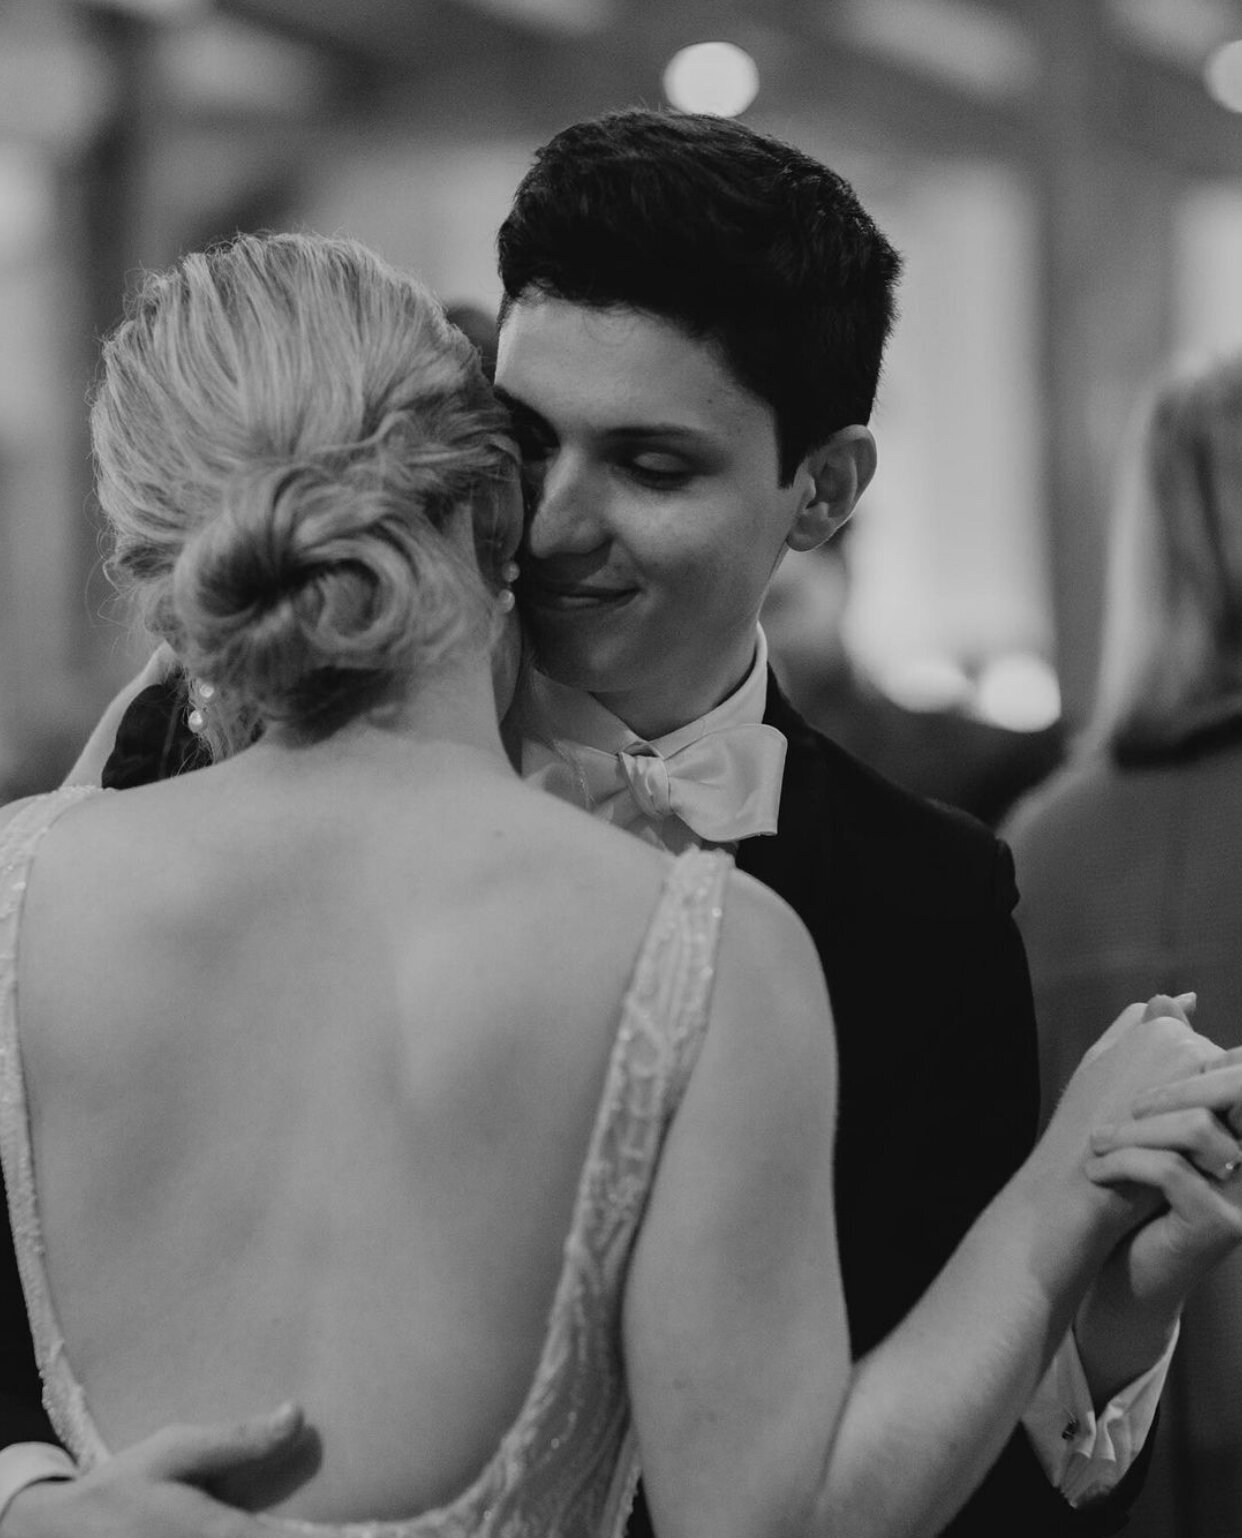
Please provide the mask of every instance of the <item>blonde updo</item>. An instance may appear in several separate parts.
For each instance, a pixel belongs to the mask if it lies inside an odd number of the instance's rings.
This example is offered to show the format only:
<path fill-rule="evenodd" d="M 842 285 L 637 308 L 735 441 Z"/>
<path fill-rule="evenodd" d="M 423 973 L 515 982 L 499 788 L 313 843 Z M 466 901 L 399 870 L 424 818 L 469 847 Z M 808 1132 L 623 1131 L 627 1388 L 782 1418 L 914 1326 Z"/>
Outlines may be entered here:
<path fill-rule="evenodd" d="M 248 741 L 258 725 L 277 721 L 312 739 L 403 692 L 462 645 L 485 644 L 495 610 L 481 574 L 493 579 L 500 561 L 499 495 L 515 469 L 506 419 L 482 375 L 476 352 L 427 290 L 351 240 L 286 234 L 241 237 L 148 278 L 108 342 L 90 416 L 100 501 L 114 535 L 109 570 L 119 587 L 134 592 L 149 628 L 171 644 L 188 672 L 213 684 L 211 742 L 217 755 Z M 445 533 L 451 517 L 465 507 L 474 517 L 478 566 Z"/>

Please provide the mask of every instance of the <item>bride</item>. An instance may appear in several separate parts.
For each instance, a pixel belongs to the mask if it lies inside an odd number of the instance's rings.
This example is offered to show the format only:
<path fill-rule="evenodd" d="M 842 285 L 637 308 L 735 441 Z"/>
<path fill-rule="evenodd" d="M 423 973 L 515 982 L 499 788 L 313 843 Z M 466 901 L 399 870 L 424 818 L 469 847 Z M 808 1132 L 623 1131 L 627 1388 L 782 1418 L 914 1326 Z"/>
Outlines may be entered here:
<path fill-rule="evenodd" d="M 169 1423 L 233 1420 L 286 1398 L 302 1408 L 304 1460 L 295 1478 L 216 1489 L 278 1530 L 412 1537 L 416 1534 L 593 1535 L 620 1531 L 639 1464 L 661 1535 L 934 1533 L 966 1496 L 1012 1427 L 1098 1265 L 1120 1237 L 1177 1195 L 1173 1170 L 1231 1168 L 1238 1148 L 1221 1123 L 1178 1123 L 1163 1151 L 1124 1146 L 1090 1159 L 1091 1128 L 1124 1124 L 1137 1093 L 1207 1066 L 1216 1051 L 1168 1012 L 1129 1010 L 1078 1071 L 1044 1139 L 904 1325 L 852 1368 L 833 1231 L 834 1043 L 826 991 L 811 941 L 779 899 L 705 850 L 673 859 L 521 784 L 498 735 L 518 648 L 510 587 L 523 517 L 512 446 L 471 350 L 423 289 L 349 241 L 246 236 L 152 279 L 108 347 L 92 427 L 116 574 L 191 674 L 218 761 L 209 769 L 121 794 L 72 787 L 0 813 L 0 1149 L 28 1311 L 54 1425 L 90 1480 Z M 932 1462 L 901 1460 L 906 1422 L 931 1413 L 942 1433 Z M 1218 1249 L 1238 1239 L 1215 1187 Z"/>

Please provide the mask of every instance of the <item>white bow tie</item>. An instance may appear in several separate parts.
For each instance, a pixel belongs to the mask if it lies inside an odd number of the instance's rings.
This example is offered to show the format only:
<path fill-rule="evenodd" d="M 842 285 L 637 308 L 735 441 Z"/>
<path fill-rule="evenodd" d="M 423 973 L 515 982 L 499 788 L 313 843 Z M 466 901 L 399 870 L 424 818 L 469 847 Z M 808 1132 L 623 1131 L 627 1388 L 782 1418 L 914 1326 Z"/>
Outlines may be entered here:
<path fill-rule="evenodd" d="M 706 843 L 730 843 L 751 836 L 776 832 L 786 745 L 784 736 L 772 726 L 746 723 L 709 732 L 666 756 L 650 745 L 639 741 L 615 753 L 572 742 L 528 743 L 524 777 L 543 783 L 548 790 L 577 799 L 568 785 L 557 784 L 569 769 L 592 811 L 618 822 L 618 802 L 630 798 L 642 814 L 656 822 L 675 815 Z"/>

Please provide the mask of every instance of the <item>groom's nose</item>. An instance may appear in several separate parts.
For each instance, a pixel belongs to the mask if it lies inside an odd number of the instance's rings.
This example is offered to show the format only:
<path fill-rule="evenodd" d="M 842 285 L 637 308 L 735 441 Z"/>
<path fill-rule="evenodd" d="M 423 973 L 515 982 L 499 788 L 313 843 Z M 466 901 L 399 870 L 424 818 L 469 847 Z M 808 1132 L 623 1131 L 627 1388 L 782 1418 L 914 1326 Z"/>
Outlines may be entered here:
<path fill-rule="evenodd" d="M 601 477 L 575 455 L 563 452 L 548 459 L 528 481 L 528 512 L 525 546 L 527 554 L 535 560 L 549 559 L 564 554 L 585 554 L 597 548 L 605 538 L 604 518 L 606 490 Z"/>

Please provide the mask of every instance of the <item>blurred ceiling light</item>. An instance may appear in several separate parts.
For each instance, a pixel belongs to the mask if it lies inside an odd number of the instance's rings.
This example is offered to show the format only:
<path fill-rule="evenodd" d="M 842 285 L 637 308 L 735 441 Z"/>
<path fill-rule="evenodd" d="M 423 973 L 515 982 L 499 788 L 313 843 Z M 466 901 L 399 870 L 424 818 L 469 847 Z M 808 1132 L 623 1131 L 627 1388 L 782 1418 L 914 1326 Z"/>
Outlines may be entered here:
<path fill-rule="evenodd" d="M 948 710 L 965 705 L 971 693 L 970 680 L 961 665 L 948 656 L 910 657 L 886 667 L 878 680 L 881 689 L 891 699 L 908 710 L 925 711 Z"/>
<path fill-rule="evenodd" d="M 1209 93 L 1220 105 L 1232 112 L 1242 112 L 1242 40 L 1234 40 L 1216 49 L 1209 57 L 1204 67 L 1204 80 Z"/>
<path fill-rule="evenodd" d="M 994 658 L 983 669 L 977 685 L 974 701 L 974 713 L 985 722 L 1014 731 L 1033 732 L 1044 730 L 1056 723 L 1061 713 L 1061 698 L 1056 674 L 1048 662 L 1036 654 L 1015 652 Z"/>
<path fill-rule="evenodd" d="M 1237 32 L 1238 20 L 1233 0 L 1106 0 L 1106 12 L 1115 29 L 1131 43 L 1149 53 L 1195 71 L 1200 70 L 1207 55 Z"/>
<path fill-rule="evenodd" d="M 678 51 L 667 64 L 663 77 L 664 92 L 670 103 L 683 111 L 703 113 L 724 117 L 737 117 L 753 102 L 759 90 L 759 73 L 755 61 L 740 47 L 726 41 L 713 41 L 691 45 Z"/>
<path fill-rule="evenodd" d="M 525 25 L 558 32 L 585 35 L 599 31 L 616 18 L 616 0 L 462 0 L 475 9 Z"/>
<path fill-rule="evenodd" d="M 855 43 L 980 97 L 996 100 L 1029 93 L 1037 82 L 1041 66 L 1038 38 L 1014 16 L 997 7 L 965 0 L 845 0 L 831 11 L 832 19 Z"/>

